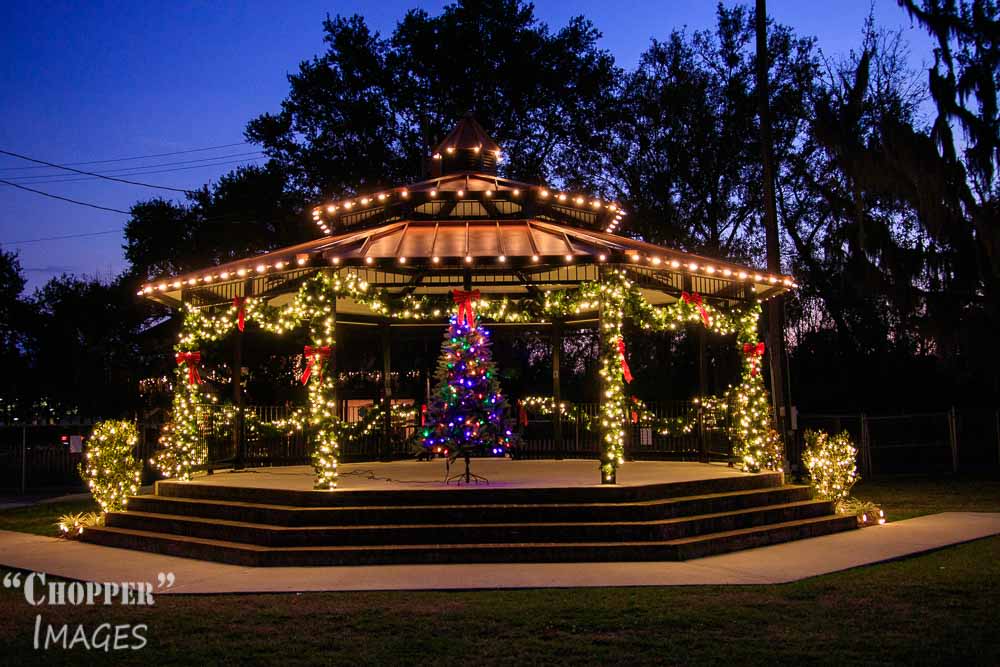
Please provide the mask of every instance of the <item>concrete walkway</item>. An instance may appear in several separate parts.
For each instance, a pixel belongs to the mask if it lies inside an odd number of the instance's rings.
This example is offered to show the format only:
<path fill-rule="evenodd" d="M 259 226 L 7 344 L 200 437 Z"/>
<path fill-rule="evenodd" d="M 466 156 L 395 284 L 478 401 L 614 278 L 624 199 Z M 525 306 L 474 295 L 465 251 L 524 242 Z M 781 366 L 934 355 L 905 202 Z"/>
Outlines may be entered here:
<path fill-rule="evenodd" d="M 40 571 L 73 579 L 107 582 L 150 581 L 158 593 L 240 593 L 322 591 L 491 589 L 508 588 L 652 586 L 710 584 L 777 584 L 907 556 L 1000 533 L 1000 513 L 949 512 L 853 531 L 684 562 L 530 564 L 410 565 L 399 566 L 250 568 L 112 548 L 0 530 L 0 564 L 25 570 Z M 170 589 L 157 589 L 157 573 L 172 572 L 176 582 Z"/>

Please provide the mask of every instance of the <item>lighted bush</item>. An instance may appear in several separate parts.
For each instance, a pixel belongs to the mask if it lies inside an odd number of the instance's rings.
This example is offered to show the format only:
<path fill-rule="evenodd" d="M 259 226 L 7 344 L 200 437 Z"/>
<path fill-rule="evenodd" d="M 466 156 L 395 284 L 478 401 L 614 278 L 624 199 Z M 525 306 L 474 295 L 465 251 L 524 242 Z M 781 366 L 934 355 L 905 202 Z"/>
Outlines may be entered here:
<path fill-rule="evenodd" d="M 805 436 L 806 447 L 803 453 L 803 463 L 808 470 L 814 487 L 818 496 L 841 504 L 849 498 L 851 489 L 859 478 L 856 463 L 857 450 L 854 446 L 849 435 L 846 431 L 831 437 L 825 431 L 806 431 Z"/>
<path fill-rule="evenodd" d="M 132 451 L 138 440 L 138 434 L 133 423 L 122 420 L 111 420 L 98 423 L 94 428 L 89 440 L 84 463 L 78 467 L 81 476 L 87 484 L 95 500 L 104 512 L 124 510 L 128 497 L 137 493 L 140 487 L 142 470 L 141 463 L 133 456 Z"/>

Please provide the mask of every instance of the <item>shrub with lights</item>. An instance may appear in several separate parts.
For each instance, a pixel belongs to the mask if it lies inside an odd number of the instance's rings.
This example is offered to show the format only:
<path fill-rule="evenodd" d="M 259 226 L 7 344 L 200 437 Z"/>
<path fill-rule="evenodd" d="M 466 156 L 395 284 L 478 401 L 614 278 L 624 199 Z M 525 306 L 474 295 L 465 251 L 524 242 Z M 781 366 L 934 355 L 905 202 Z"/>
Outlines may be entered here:
<path fill-rule="evenodd" d="M 512 438 L 511 424 L 506 416 L 507 403 L 501 392 L 490 348 L 489 332 L 477 323 L 470 304 L 460 306 L 459 316 L 452 317 L 443 341 L 436 376 L 437 383 L 428 410 L 428 423 L 422 430 L 425 449 L 447 456 L 450 460 L 482 454 L 500 457 L 508 453 Z"/>
<path fill-rule="evenodd" d="M 809 472 L 812 485 L 819 497 L 834 501 L 839 506 L 849 499 L 852 488 L 859 478 L 856 462 L 857 450 L 854 446 L 848 433 L 844 431 L 832 437 L 824 431 L 807 430 L 804 435 L 806 446 L 802 456 L 803 463 Z"/>
<path fill-rule="evenodd" d="M 141 484 L 142 464 L 133 455 L 133 450 L 138 441 L 138 434 L 134 424 L 123 419 L 99 422 L 94 428 L 87 445 L 87 449 L 84 462 L 77 467 L 81 476 L 87 484 L 93 497 L 103 512 L 120 511 L 124 510 L 127 504 L 128 497 L 137 494 Z"/>
<path fill-rule="evenodd" d="M 492 299 L 476 294 L 466 302 L 480 320 L 511 323 L 549 321 L 597 311 L 601 317 L 600 352 L 601 407 L 597 425 L 601 434 L 601 467 L 603 481 L 614 483 L 616 470 L 624 461 L 625 427 L 634 410 L 624 386 L 630 381 L 623 327 L 626 318 L 645 331 L 676 331 L 695 323 L 718 335 L 734 335 L 745 357 L 741 383 L 720 398 L 700 397 L 726 411 L 739 462 L 746 471 L 782 468 L 781 439 L 772 427 L 773 418 L 759 368 L 764 346 L 756 341 L 760 304 L 722 309 L 706 302 L 696 293 L 681 292 L 679 300 L 667 306 L 652 306 L 623 268 L 604 267 L 597 281 L 582 284 L 576 289 L 546 291 L 517 300 L 504 297 Z M 154 462 L 166 476 L 186 479 L 205 462 L 207 452 L 197 426 L 203 400 L 197 368 L 202 361 L 198 346 L 218 339 L 249 322 L 276 335 L 307 326 L 311 341 L 304 353 L 310 372 L 303 380 L 309 384 L 309 409 L 298 414 L 297 428 L 308 428 L 313 438 L 317 489 L 335 489 L 340 445 L 358 431 L 343 424 L 335 416 L 333 371 L 326 368 L 332 351 L 336 298 L 348 298 L 383 317 L 404 321 L 440 320 L 456 310 L 453 295 L 391 296 L 384 290 L 373 289 L 354 271 L 345 269 L 319 273 L 304 281 L 291 302 L 279 308 L 269 306 L 264 298 L 237 298 L 231 306 L 217 311 L 185 304 L 185 319 L 177 350 L 177 366 L 172 427 L 163 438 Z M 685 428 L 682 423 L 669 428 Z"/>

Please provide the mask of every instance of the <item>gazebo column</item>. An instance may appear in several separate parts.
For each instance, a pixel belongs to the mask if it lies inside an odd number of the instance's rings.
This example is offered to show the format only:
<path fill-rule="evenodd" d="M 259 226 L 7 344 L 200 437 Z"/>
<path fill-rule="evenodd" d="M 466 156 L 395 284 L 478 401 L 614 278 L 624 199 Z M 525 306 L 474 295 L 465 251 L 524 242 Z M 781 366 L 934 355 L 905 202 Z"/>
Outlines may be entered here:
<path fill-rule="evenodd" d="M 244 332 L 237 328 L 234 335 L 233 366 L 231 376 L 231 380 L 233 388 L 233 403 L 235 412 L 232 437 L 233 436 L 234 456 L 233 467 L 235 471 L 245 469 L 246 449 L 244 405 L 244 397 L 242 387 L 242 372 L 244 337 Z M 243 299 L 253 295 L 253 280 L 246 280 L 243 285 Z"/>
<path fill-rule="evenodd" d="M 238 330 L 234 333 L 233 350 L 233 366 L 231 374 L 231 380 L 233 388 L 234 421 L 232 431 L 234 454 L 233 469 L 238 470 L 245 468 L 245 441 L 243 437 L 243 395 L 241 383 L 242 355 L 244 333 Z"/>
<path fill-rule="evenodd" d="M 563 459 L 563 443 L 561 406 L 561 385 L 560 374 L 563 328 L 563 323 L 561 319 L 555 317 L 552 321 L 551 332 L 552 364 L 552 391 L 554 403 L 553 416 L 553 446 L 555 459 Z"/>
<path fill-rule="evenodd" d="M 332 308 L 330 313 L 331 325 L 330 334 L 331 338 L 330 351 L 331 349 L 328 366 L 331 383 L 330 398 L 334 407 L 334 414 L 336 418 L 341 419 L 342 417 L 337 392 L 337 386 L 339 371 L 337 363 L 337 299 L 334 297 L 331 304 Z"/>
<path fill-rule="evenodd" d="M 385 321 L 380 325 L 383 384 L 382 395 L 384 409 L 382 434 L 379 459 L 387 459 L 391 448 L 391 426 L 392 422 L 391 407 L 392 396 L 391 375 L 391 330 L 389 322 Z"/>
<path fill-rule="evenodd" d="M 697 414 L 699 442 L 699 459 L 704 462 L 709 461 L 709 450 L 704 419 L 704 410 L 703 399 L 708 394 L 707 377 L 707 360 L 706 356 L 707 330 L 703 327 L 698 327 L 698 375 L 699 401 Z"/>
<path fill-rule="evenodd" d="M 601 484 L 616 484 L 616 470 L 617 464 L 608 438 L 624 427 L 623 416 L 614 410 L 608 411 L 609 394 L 614 382 L 621 382 L 617 373 L 613 371 L 610 360 L 614 356 L 613 343 L 605 331 L 608 314 L 606 312 L 608 296 L 602 292 L 598 305 L 598 330 L 600 374 L 600 394 L 598 412 L 601 422 L 599 452 L 600 461 L 599 466 Z M 598 266 L 598 283 L 605 283 L 605 274 L 602 267 Z M 620 419 L 616 430 L 615 419 Z"/>

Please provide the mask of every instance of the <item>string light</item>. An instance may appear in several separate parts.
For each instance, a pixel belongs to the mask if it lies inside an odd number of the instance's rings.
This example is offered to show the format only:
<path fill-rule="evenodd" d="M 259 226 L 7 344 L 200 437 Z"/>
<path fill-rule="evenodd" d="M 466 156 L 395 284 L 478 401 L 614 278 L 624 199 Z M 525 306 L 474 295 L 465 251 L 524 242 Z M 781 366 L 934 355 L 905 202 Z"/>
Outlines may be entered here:
<path fill-rule="evenodd" d="M 600 375 L 602 396 L 599 425 L 602 434 L 601 479 L 614 483 L 616 469 L 624 460 L 624 425 L 627 412 L 634 411 L 648 423 L 650 417 L 636 402 L 626 403 L 618 347 L 625 316 L 647 331 L 671 331 L 685 325 L 703 323 L 713 332 L 724 335 L 735 334 L 740 343 L 755 340 L 760 307 L 756 302 L 743 309 L 720 310 L 707 302 L 699 305 L 682 299 L 665 306 L 652 307 L 622 269 L 611 270 L 598 282 L 586 282 L 574 290 L 547 291 L 541 297 L 519 300 L 482 298 L 475 302 L 476 314 L 487 320 L 514 323 L 560 318 L 598 311 L 601 315 Z M 307 324 L 313 346 L 333 346 L 333 305 L 338 298 L 348 298 L 385 318 L 404 320 L 436 319 L 453 308 L 449 299 L 436 295 L 391 297 L 384 289 L 373 290 L 358 273 L 350 272 L 319 272 L 304 283 L 290 303 L 279 309 L 269 306 L 260 298 L 248 297 L 242 301 L 245 319 L 272 333 L 282 334 Z M 734 421 L 733 434 L 743 467 L 749 470 L 780 466 L 780 443 L 770 426 L 771 414 L 761 376 L 745 358 L 743 382 L 722 398 Z M 180 365 L 176 372 L 172 423 L 165 429 L 155 463 L 166 476 L 189 480 L 192 470 L 203 464 L 207 453 L 199 428 L 199 385 L 187 383 L 186 371 Z M 338 454 L 343 432 L 332 399 L 333 380 L 324 374 L 323 379 L 309 382 L 309 413 L 304 419 L 316 433 L 314 462 L 318 489 L 335 489 Z M 177 352 L 197 350 L 201 343 L 217 340 L 235 328 L 239 310 L 234 304 L 217 314 L 185 303 L 185 317 Z M 670 428 L 685 428 L 679 422 Z M 706 405 L 717 399 L 704 398 Z M 778 451 L 770 449 L 777 441 Z"/>
<path fill-rule="evenodd" d="M 819 497 L 833 501 L 839 505 L 848 499 L 852 488 L 859 478 L 856 462 L 857 450 L 852 443 L 850 435 L 845 431 L 832 437 L 824 431 L 807 430 L 804 435 L 806 446 L 802 455 L 803 464 L 809 472 L 811 483 Z"/>
<path fill-rule="evenodd" d="M 116 512 L 124 510 L 130 496 L 138 495 L 142 473 L 142 463 L 133 456 L 133 450 L 138 442 L 138 434 L 134 423 L 122 420 L 101 421 L 96 425 L 87 444 L 87 449 L 83 463 L 78 465 L 78 470 L 102 512 Z"/>

